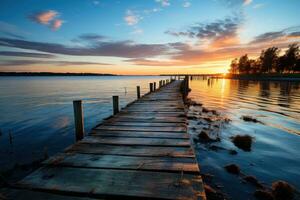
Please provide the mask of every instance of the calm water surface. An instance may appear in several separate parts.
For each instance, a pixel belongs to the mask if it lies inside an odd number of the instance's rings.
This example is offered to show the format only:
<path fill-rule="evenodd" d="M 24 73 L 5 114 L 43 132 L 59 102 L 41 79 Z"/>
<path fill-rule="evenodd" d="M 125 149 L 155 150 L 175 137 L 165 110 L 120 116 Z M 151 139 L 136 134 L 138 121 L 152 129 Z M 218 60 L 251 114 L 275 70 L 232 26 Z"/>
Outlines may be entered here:
<path fill-rule="evenodd" d="M 226 151 L 213 151 L 206 149 L 200 144 L 197 145 L 198 158 L 200 162 L 202 173 L 210 173 L 215 175 L 214 180 L 216 183 L 224 186 L 223 190 L 233 199 L 253 199 L 252 194 L 256 189 L 248 184 L 242 183 L 241 178 L 227 173 L 222 166 L 229 164 L 234 163 L 239 165 L 243 173 L 256 176 L 261 181 L 270 186 L 273 181 L 280 180 L 284 180 L 290 183 L 300 190 L 300 83 L 282 82 L 272 82 L 264 81 L 260 82 L 223 79 L 209 81 L 201 79 L 191 81 L 190 84 L 192 91 L 189 96 L 194 100 L 203 103 L 203 106 L 211 109 L 215 109 L 232 120 L 229 124 L 225 125 L 221 131 L 221 141 L 218 145 L 230 149 L 237 149 L 238 155 L 231 155 Z M 236 148 L 230 140 L 230 137 L 237 134 L 247 134 L 253 136 L 255 139 L 251 152 L 245 152 Z M 244 115 L 251 115 L 263 123 L 244 122 L 240 117 Z"/>
<path fill-rule="evenodd" d="M 119 95 L 121 108 L 136 98 L 136 86 L 140 85 L 142 94 L 148 92 L 149 88 L 149 83 L 163 79 L 162 77 L 148 76 L 136 76 L 96 77 L 77 77 L 0 77 L 0 127 L 1 131 L 0 136 L 0 171 L 6 169 L 11 168 L 15 163 L 24 164 L 43 157 L 46 151 L 50 155 L 61 150 L 74 142 L 74 129 L 73 108 L 72 101 L 78 99 L 83 100 L 85 127 L 86 132 L 112 113 L 112 95 Z M 9 132 L 12 134 L 12 143 L 10 143 Z"/>

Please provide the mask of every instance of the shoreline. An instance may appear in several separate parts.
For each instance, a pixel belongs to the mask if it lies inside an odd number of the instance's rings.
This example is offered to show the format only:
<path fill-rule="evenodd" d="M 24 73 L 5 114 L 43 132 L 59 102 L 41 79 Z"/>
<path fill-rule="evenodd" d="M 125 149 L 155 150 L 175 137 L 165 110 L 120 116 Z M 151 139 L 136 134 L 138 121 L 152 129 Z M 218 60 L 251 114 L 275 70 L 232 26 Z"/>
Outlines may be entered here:
<path fill-rule="evenodd" d="M 212 78 L 221 78 L 230 79 L 243 80 L 260 81 L 293 81 L 300 82 L 300 75 L 299 73 L 297 74 L 285 74 L 287 75 L 281 74 L 280 76 L 277 74 L 271 74 L 267 75 L 263 74 L 237 75 L 217 76 L 213 76 Z"/>

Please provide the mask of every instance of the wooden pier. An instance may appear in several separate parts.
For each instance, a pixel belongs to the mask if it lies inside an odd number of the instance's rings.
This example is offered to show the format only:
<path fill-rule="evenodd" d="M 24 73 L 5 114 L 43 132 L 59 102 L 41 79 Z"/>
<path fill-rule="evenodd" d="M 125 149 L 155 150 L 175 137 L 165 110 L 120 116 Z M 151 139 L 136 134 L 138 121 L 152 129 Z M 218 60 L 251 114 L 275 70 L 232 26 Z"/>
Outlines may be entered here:
<path fill-rule="evenodd" d="M 156 90 L 152 88 L 153 92 L 141 97 L 113 116 L 105 120 L 97 126 L 84 138 L 68 148 L 63 152 L 43 162 L 42 167 L 15 184 L 0 191 L 4 198 L 18 200 L 38 200 L 42 199 L 53 200 L 74 200 L 111 199 L 178 199 L 182 200 L 193 199 L 206 199 L 198 166 L 187 130 L 187 120 L 181 90 L 182 80 L 177 80 L 168 83 Z"/>

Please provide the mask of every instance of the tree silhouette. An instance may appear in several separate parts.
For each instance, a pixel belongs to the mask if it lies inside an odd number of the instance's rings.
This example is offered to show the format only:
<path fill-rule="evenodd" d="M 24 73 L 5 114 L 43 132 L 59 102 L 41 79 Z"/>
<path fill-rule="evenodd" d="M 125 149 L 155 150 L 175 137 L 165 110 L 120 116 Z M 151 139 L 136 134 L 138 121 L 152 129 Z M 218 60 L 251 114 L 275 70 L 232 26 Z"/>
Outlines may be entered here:
<path fill-rule="evenodd" d="M 290 45 L 289 46 L 289 47 L 286 52 L 284 56 L 285 56 L 286 61 L 285 65 L 286 69 L 288 72 L 295 71 L 295 67 L 298 59 L 299 59 L 299 46 L 295 43 Z"/>
<path fill-rule="evenodd" d="M 248 56 L 246 53 L 245 55 L 240 57 L 238 66 L 239 70 L 240 73 L 244 73 L 248 74 L 250 72 L 251 68 L 251 67 Z"/>
<path fill-rule="evenodd" d="M 280 50 L 276 47 L 272 47 L 265 50 L 263 50 L 259 58 L 261 62 L 261 72 L 263 73 L 267 72 L 271 72 L 275 68 L 277 64 L 278 56 Z"/>
<path fill-rule="evenodd" d="M 258 59 L 249 59 L 247 53 L 239 58 L 235 58 L 230 65 L 230 73 L 235 74 L 245 74 L 270 73 L 274 72 L 281 73 L 288 73 L 295 72 L 300 73 L 300 50 L 299 46 L 295 43 L 296 44 L 291 44 L 282 56 L 279 57 L 280 49 L 276 47 L 272 47 L 262 51 Z"/>
<path fill-rule="evenodd" d="M 239 63 L 238 58 L 234 58 L 236 59 L 233 59 L 230 65 L 230 73 L 235 74 L 239 73 Z"/>

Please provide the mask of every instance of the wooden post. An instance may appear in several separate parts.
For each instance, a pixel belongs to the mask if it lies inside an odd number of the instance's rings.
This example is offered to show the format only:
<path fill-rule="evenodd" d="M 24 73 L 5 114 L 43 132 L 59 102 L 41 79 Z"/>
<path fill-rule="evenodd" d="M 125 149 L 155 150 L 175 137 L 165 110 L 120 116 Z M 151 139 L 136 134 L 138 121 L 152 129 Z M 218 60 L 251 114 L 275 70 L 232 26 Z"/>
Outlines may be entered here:
<path fill-rule="evenodd" d="M 162 86 L 162 80 L 160 80 L 159 83 L 159 88 L 163 87 Z"/>
<path fill-rule="evenodd" d="M 153 83 L 149 83 L 150 92 L 153 92 Z"/>
<path fill-rule="evenodd" d="M 154 82 L 153 85 L 153 91 L 156 91 L 156 82 Z"/>
<path fill-rule="evenodd" d="M 137 99 L 141 98 L 140 97 L 140 86 L 137 86 Z"/>
<path fill-rule="evenodd" d="M 77 100 L 73 101 L 74 116 L 75 126 L 75 138 L 76 142 L 83 139 L 84 135 L 84 118 L 83 114 L 82 101 L 80 100 Z"/>
<path fill-rule="evenodd" d="M 189 81 L 190 77 L 191 76 L 187 75 L 187 81 L 186 79 L 187 83 L 186 82 L 187 86 L 187 94 L 189 90 Z"/>
<path fill-rule="evenodd" d="M 114 96 L 112 97 L 113 101 L 113 114 L 116 115 L 119 111 L 119 96 Z"/>
<path fill-rule="evenodd" d="M 163 80 L 163 86 L 165 86 L 165 80 Z"/>

